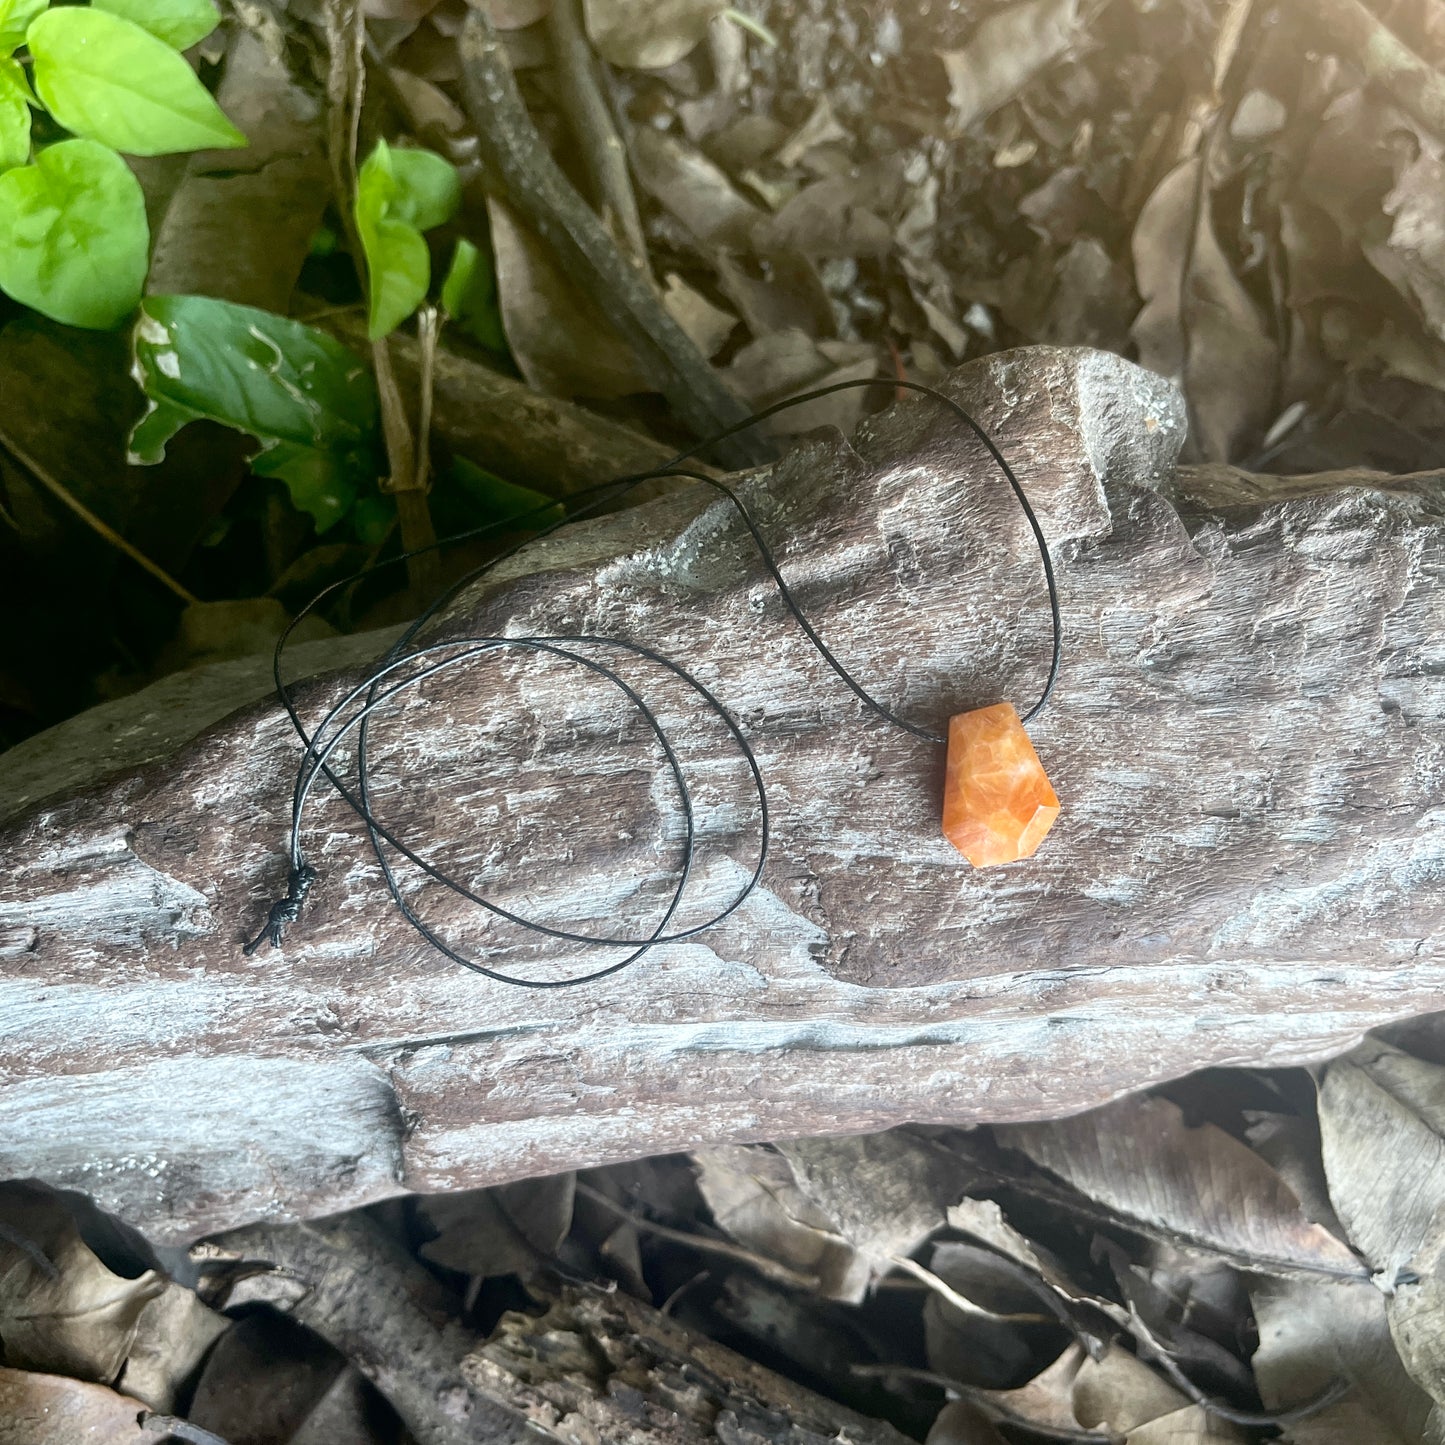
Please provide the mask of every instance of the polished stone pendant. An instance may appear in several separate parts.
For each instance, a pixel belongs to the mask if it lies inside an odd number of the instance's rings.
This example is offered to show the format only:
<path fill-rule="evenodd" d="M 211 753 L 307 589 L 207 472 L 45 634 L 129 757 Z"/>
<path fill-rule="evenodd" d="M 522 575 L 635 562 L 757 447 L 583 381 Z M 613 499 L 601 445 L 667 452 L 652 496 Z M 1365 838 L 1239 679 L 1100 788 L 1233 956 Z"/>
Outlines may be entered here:
<path fill-rule="evenodd" d="M 976 868 L 1012 862 L 1032 856 L 1058 816 L 1060 804 L 1014 706 L 1002 703 L 959 714 L 949 720 L 942 830 L 948 839 Z"/>

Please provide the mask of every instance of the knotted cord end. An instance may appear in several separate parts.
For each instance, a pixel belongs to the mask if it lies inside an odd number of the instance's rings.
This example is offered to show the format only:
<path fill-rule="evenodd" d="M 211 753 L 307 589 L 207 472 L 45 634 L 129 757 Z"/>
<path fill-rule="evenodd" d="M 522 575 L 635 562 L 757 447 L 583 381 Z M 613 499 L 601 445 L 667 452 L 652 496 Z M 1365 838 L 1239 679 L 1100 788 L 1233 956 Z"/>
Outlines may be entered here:
<path fill-rule="evenodd" d="M 288 890 L 285 897 L 271 905 L 266 922 L 260 932 L 244 946 L 243 952 L 247 957 L 254 955 L 263 943 L 269 942 L 273 948 L 280 947 L 286 926 L 298 920 L 306 897 L 317 876 L 316 870 L 307 863 L 292 867 L 288 876 Z"/>

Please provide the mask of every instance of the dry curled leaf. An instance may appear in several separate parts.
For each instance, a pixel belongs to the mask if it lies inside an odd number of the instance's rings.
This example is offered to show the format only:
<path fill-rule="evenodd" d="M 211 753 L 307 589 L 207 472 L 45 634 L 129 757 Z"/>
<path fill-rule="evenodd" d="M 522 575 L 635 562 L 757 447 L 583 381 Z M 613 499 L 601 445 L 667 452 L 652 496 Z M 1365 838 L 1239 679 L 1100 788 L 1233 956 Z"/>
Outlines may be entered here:
<path fill-rule="evenodd" d="M 959 49 L 938 52 L 949 80 L 950 125 L 960 132 L 1014 98 L 1041 70 L 1068 51 L 1078 37 L 1078 0 L 1026 0 L 990 14 L 979 26 L 970 43 Z"/>
<path fill-rule="evenodd" d="M 1214 231 L 1205 189 L 1199 185 L 1200 160 L 1191 158 L 1169 173 L 1150 197 L 1137 220 L 1132 243 L 1138 291 L 1145 302 L 1132 328 L 1142 364 L 1181 383 L 1190 404 L 1194 445 L 1207 461 L 1229 461 L 1260 437 L 1273 416 L 1278 382 L 1279 352 L 1250 296 L 1236 277 Z"/>
<path fill-rule="evenodd" d="M 787 1159 L 773 1150 L 755 1146 L 726 1146 L 693 1154 L 699 1189 L 717 1225 L 738 1243 L 797 1272 L 817 1278 L 819 1291 L 826 1297 L 836 1297 L 853 1270 L 855 1255 L 852 1247 L 835 1233 L 828 1217 L 801 1188 Z"/>
<path fill-rule="evenodd" d="M 1110 1348 L 1100 1360 L 1086 1359 L 1074 1379 L 1074 1411 L 1079 1424 L 1089 1429 L 1102 1428 L 1125 1445 L 1234 1445 L 1247 1439 L 1237 1427 L 1208 1413 L 1139 1360 L 1119 1347 Z"/>
<path fill-rule="evenodd" d="M 171 1280 L 160 1294 L 146 1303 L 138 1319 L 135 1336 L 117 1386 L 155 1410 L 166 1414 L 174 1410 L 183 1385 L 192 1378 L 209 1349 L 230 1326 L 230 1319 L 207 1306 L 193 1291 Z"/>
<path fill-rule="evenodd" d="M 466 0 L 469 6 L 486 14 L 492 25 L 499 31 L 509 31 L 522 29 L 532 25 L 544 18 L 551 10 L 551 0 Z"/>
<path fill-rule="evenodd" d="M 1375 263 L 1415 301 L 1429 330 L 1438 338 L 1445 339 L 1445 161 L 1431 149 L 1424 150 L 1403 169 L 1384 204 L 1385 213 L 1394 219 L 1386 244 L 1395 265 L 1387 268 L 1379 258 Z M 1397 277 L 1389 276 L 1389 271 L 1397 271 Z"/>
<path fill-rule="evenodd" d="M 280 57 L 272 54 L 250 32 L 238 28 L 229 47 L 225 73 L 216 98 L 247 136 L 248 146 L 242 151 L 202 152 L 192 155 L 156 229 L 147 287 L 152 294 L 202 294 L 287 314 L 294 288 L 326 206 L 330 186 L 317 102 L 288 73 Z"/>
<path fill-rule="evenodd" d="M 1432 1401 L 1409 1377 L 1394 1348 L 1387 1321 L 1385 1297 L 1369 1282 L 1256 1281 L 1250 1293 L 1260 1340 L 1252 1361 L 1261 1400 L 1268 1411 L 1287 1410 L 1316 1397 L 1336 1380 L 1348 1383 L 1349 1393 L 1322 1410 L 1286 1427 L 1289 1445 L 1413 1445 L 1424 1438 Z"/>
<path fill-rule="evenodd" d="M 571 1226 L 575 1196 L 575 1175 L 569 1173 L 488 1189 L 435 1196 L 421 1200 L 417 1210 L 437 1234 L 418 1251 L 425 1260 L 459 1272 L 484 1278 L 512 1274 L 527 1278 L 555 1252 Z"/>
<path fill-rule="evenodd" d="M 965 1400 L 955 1400 L 945 1406 L 938 1416 L 926 1439 L 925 1445 L 1007 1445 L 1003 1437 L 986 1417 L 976 1407 Z"/>
<path fill-rule="evenodd" d="M 1394 1343 L 1409 1374 L 1439 1404 L 1445 1404 L 1445 1070 L 1374 1039 L 1323 1069 L 1319 1087 L 1319 1112 L 1324 1163 L 1332 1202 L 1350 1238 L 1368 1260 L 1388 1297 L 1387 1314 Z"/>
<path fill-rule="evenodd" d="M 1014 1389 L 978 1391 L 976 1396 L 997 1410 L 1001 1419 L 1036 1428 L 1044 1435 L 1063 1435 L 1075 1431 L 1078 1427 L 1073 1405 L 1075 1379 L 1087 1356 L 1081 1344 L 1071 1343 L 1050 1365 L 1025 1384 Z"/>
<path fill-rule="evenodd" d="M 584 14 L 587 32 L 600 56 L 610 64 L 637 69 L 660 69 L 680 61 L 705 37 L 710 21 L 726 7 L 725 0 L 584 0 Z"/>
<path fill-rule="evenodd" d="M 710 359 L 720 350 L 739 322 L 734 314 L 714 305 L 703 295 L 684 281 L 675 272 L 665 276 L 665 290 L 661 299 L 668 312 L 704 355 Z"/>
<path fill-rule="evenodd" d="M 842 381 L 867 380 L 877 374 L 878 360 L 872 348 L 865 344 L 824 340 L 817 343 L 797 329 L 768 333 L 740 350 L 722 374 L 730 388 L 758 410 L 799 393 Z M 773 432 L 786 435 L 799 434 L 823 426 L 834 426 L 849 435 L 861 414 L 867 394 L 859 387 L 816 399 L 783 412 L 769 424 Z"/>
<path fill-rule="evenodd" d="M 544 243 L 499 200 L 487 198 L 500 310 L 511 353 L 524 377 L 536 389 L 565 399 L 580 395 L 606 400 L 649 390 L 632 355 L 594 303 L 560 271 Z"/>
<path fill-rule="evenodd" d="M 164 1290 L 164 1279 L 152 1268 L 128 1277 L 112 1272 L 86 1242 L 63 1194 L 37 1181 L 15 1181 L 0 1185 L 0 1348 L 7 1365 L 57 1373 L 103 1382 L 114 1381 L 130 1351 L 143 1308 Z"/>
<path fill-rule="evenodd" d="M 732 250 L 745 249 L 763 213 L 737 192 L 724 172 L 700 151 L 679 139 L 644 127 L 637 132 L 633 145 L 633 159 L 640 185 L 705 247 Z"/>
<path fill-rule="evenodd" d="M 799 1187 L 829 1221 L 834 1232 L 849 1242 L 858 1257 L 836 1298 L 861 1300 L 873 1274 L 890 1272 L 896 1258 L 910 1254 L 926 1237 L 944 1224 L 946 1208 L 961 1198 L 972 1179 L 968 1166 L 942 1148 L 907 1133 L 896 1131 L 852 1138 L 790 1141 L 777 1146 L 789 1163 Z"/>
<path fill-rule="evenodd" d="M 1285 1182 L 1255 1153 L 1213 1124 L 1187 1128 L 1178 1107 L 1168 1099 L 1138 1095 L 1060 1122 L 1001 1126 L 994 1131 L 1001 1143 L 1016 1149 L 1103 1206 L 1122 1223 L 1177 1246 L 1211 1251 L 1238 1265 L 1267 1273 L 1304 1271 L 1344 1277 L 1358 1276 L 1361 1269 L 1353 1253 L 1327 1230 L 1309 1220 Z"/>

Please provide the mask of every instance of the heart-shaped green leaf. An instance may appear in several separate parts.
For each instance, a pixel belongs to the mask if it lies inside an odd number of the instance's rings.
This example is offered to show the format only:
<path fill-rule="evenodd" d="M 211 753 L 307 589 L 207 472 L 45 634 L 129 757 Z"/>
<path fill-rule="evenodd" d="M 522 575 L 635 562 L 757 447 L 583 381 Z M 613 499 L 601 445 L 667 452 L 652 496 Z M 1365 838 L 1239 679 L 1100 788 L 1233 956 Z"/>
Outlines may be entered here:
<path fill-rule="evenodd" d="M 392 149 L 381 140 L 359 171 L 354 215 L 365 255 L 369 281 L 369 336 L 374 340 L 386 335 L 409 316 L 425 298 L 430 282 L 430 253 L 421 232 L 443 223 L 456 212 L 460 194 L 456 169 L 442 157 L 421 149 Z"/>
<path fill-rule="evenodd" d="M 219 23 L 219 13 L 210 0 L 92 0 L 93 7 L 127 19 L 177 50 L 184 50 L 209 35 Z"/>
<path fill-rule="evenodd" d="M 184 58 L 166 44 L 128 19 L 89 7 L 67 6 L 43 12 L 31 25 L 25 37 L 33 58 L 35 89 L 55 120 L 68 130 L 128 153 L 142 156 L 247 145 L 246 137 L 227 119 Z"/>
<path fill-rule="evenodd" d="M 123 160 L 113 151 L 93 141 L 76 138 L 42 149 L 34 163 L 0 173 L 0 290 L 54 320 L 91 329 L 110 329 L 125 319 L 140 297 L 148 262 L 149 232 L 141 186 Z"/>
<path fill-rule="evenodd" d="M 0 0 L 0 52 L 7 56 L 21 44 L 31 23 L 46 7 L 49 0 Z"/>
<path fill-rule="evenodd" d="M 12 58 L 2 58 L 0 62 L 0 172 L 25 164 L 29 157 L 31 124 L 30 109 L 33 99 L 21 65 Z"/>

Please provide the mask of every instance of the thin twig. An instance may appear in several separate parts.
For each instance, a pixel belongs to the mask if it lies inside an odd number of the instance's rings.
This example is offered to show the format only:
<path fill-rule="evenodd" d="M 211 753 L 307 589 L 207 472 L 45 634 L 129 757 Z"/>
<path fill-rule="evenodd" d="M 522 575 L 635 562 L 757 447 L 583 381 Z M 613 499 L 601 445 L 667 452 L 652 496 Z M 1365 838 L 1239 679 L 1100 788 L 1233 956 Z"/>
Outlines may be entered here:
<path fill-rule="evenodd" d="M 705 1252 L 732 1259 L 775 1281 L 796 1288 L 815 1291 L 820 1283 L 816 1277 L 798 1271 L 733 1243 L 675 1229 L 654 1222 L 634 1213 L 594 1188 L 579 1182 L 576 1187 L 578 1192 L 643 1232 Z"/>
<path fill-rule="evenodd" d="M 413 485 L 415 490 L 425 492 L 430 484 L 430 440 L 432 421 L 436 358 L 440 331 L 440 314 L 435 306 L 429 303 L 423 305 L 418 314 L 417 328 L 420 357 L 418 411 L 416 428 L 415 465 Z"/>
<path fill-rule="evenodd" d="M 708 436 L 749 419 L 747 407 L 728 391 L 702 353 L 661 304 L 650 283 L 625 258 L 594 213 L 569 182 L 542 141 L 520 95 L 504 49 L 484 11 L 469 9 L 458 40 L 465 107 L 479 138 L 480 156 L 491 184 L 546 243 L 571 281 L 594 299 L 633 354 L 648 384 L 666 396 L 679 420 L 699 436 Z M 717 452 L 729 465 L 744 467 L 769 459 L 772 450 L 763 439 L 744 433 L 717 445 Z"/>
<path fill-rule="evenodd" d="M 1034 1433 L 1047 1439 L 1059 1441 L 1064 1445 L 1111 1445 L 1113 1437 L 1082 1429 L 1068 1429 L 1040 1422 L 1007 1407 L 997 1400 L 993 1392 L 974 1387 L 933 1371 L 909 1366 L 882 1363 L 878 1364 L 850 1364 L 850 1374 L 865 1378 L 894 1378 L 915 1381 L 949 1391 L 972 1404 L 992 1420 Z"/>
<path fill-rule="evenodd" d="M 647 271 L 647 247 L 628 165 L 627 150 L 602 91 L 596 69 L 598 63 L 583 27 L 579 0 L 554 0 L 547 20 L 556 66 L 558 97 L 572 134 L 580 147 L 596 189 L 599 212 L 613 227 L 639 270 Z"/>
<path fill-rule="evenodd" d="M 1156 1362 L 1171 1382 L 1196 1405 L 1209 1415 L 1250 1428 L 1280 1427 L 1295 1423 L 1320 1412 L 1344 1397 L 1353 1386 L 1343 1377 L 1333 1378 L 1313 1396 L 1301 1403 L 1275 1412 L 1254 1412 L 1241 1410 L 1206 1394 L 1188 1376 L 1166 1347 L 1155 1336 L 1135 1310 L 1131 1307 L 1129 1328 L 1140 1354 Z"/>
<path fill-rule="evenodd" d="M 160 566 L 140 551 L 81 502 L 37 460 L 6 434 L 0 437 L 0 443 L 20 467 L 106 541 L 161 583 L 187 605 L 196 605 L 200 600 Z"/>
<path fill-rule="evenodd" d="M 210 1431 L 172 1415 L 147 1412 L 140 1417 L 141 1428 L 147 1433 L 170 1436 L 173 1440 L 186 1442 L 190 1445 L 229 1445 L 224 1438 Z"/>
<path fill-rule="evenodd" d="M 906 1256 L 895 1255 L 889 1257 L 890 1263 L 911 1274 L 957 1310 L 974 1318 L 1019 1323 L 1057 1323 L 1056 1317 L 1035 1312 L 1000 1313 L 981 1306 L 955 1290 L 945 1281 L 922 1265 Z"/>

